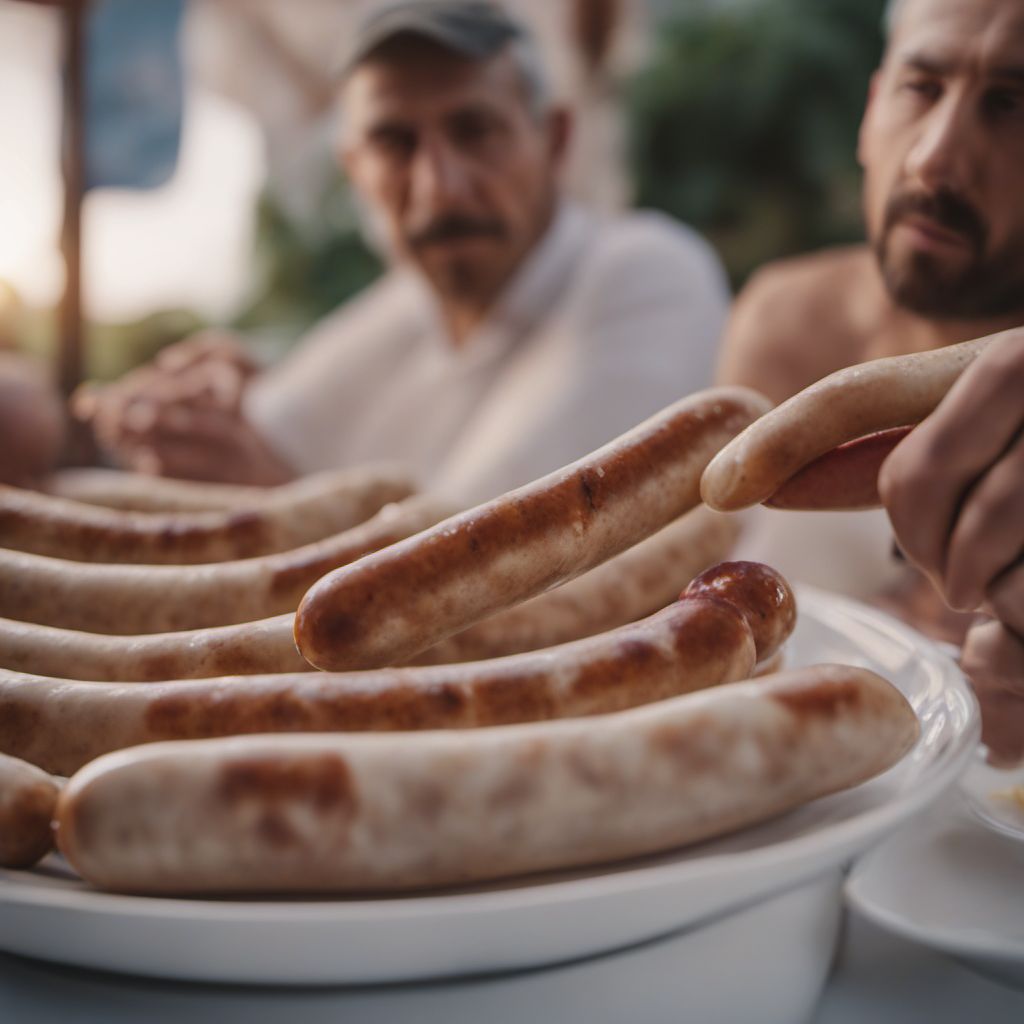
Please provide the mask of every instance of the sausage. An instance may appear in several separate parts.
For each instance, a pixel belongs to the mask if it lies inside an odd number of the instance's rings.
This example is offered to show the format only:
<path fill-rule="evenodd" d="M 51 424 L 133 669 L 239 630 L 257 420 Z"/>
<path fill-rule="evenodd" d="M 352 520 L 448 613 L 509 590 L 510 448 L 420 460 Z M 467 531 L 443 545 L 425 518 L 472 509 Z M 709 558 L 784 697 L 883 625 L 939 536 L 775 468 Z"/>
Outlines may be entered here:
<path fill-rule="evenodd" d="M 736 603 L 742 587 L 731 597 L 703 592 L 691 594 L 645 620 L 560 647 L 482 662 L 333 674 L 319 673 L 232 677 L 139 685 L 67 681 L 0 670 L 0 750 L 64 775 L 105 752 L 166 739 L 193 739 L 262 732 L 376 731 L 468 728 L 542 719 L 600 714 L 749 676 L 758 657 L 748 616 L 757 614 Z"/>
<path fill-rule="evenodd" d="M 257 621 L 207 629 L 134 636 L 111 636 L 49 627 L 0 619 L 0 667 L 23 673 L 81 680 L 147 682 L 232 675 L 314 671 L 296 650 L 293 639 L 293 612 Z"/>
<path fill-rule="evenodd" d="M 916 425 L 933 411 L 962 372 L 985 348 L 991 339 L 980 339 L 931 351 L 876 360 L 835 372 L 784 402 L 727 444 L 712 460 L 701 481 L 701 494 L 706 504 L 720 511 L 735 511 L 767 500 L 800 470 L 814 460 L 846 442 L 892 428 Z M 847 507 L 850 503 L 843 492 L 844 480 L 834 475 L 829 483 L 836 493 L 822 495 L 820 507 Z"/>
<path fill-rule="evenodd" d="M 737 520 L 699 506 L 646 540 L 570 582 L 499 613 L 443 641 L 414 657 L 413 664 L 440 664 L 491 658 L 565 643 L 614 628 L 651 613 L 669 603 L 695 574 L 725 558 L 740 534 Z"/>
<path fill-rule="evenodd" d="M 699 477 L 715 451 L 768 408 L 767 399 L 745 388 L 720 388 L 701 392 L 677 403 L 596 452 L 563 469 L 330 574 L 314 585 L 300 603 L 296 618 L 296 641 L 305 659 L 321 669 L 369 668 L 403 661 L 496 612 L 566 582 L 651 535 L 699 503 Z"/>
<path fill-rule="evenodd" d="M 239 508 L 259 506 L 268 500 L 279 503 L 308 501 L 316 495 L 327 501 L 348 494 L 352 486 L 351 470 L 329 471 L 310 475 L 273 488 L 183 480 L 104 468 L 73 468 L 56 471 L 43 482 L 42 490 L 48 494 L 82 503 L 121 510 L 165 513 L 176 512 L 231 511 Z"/>
<path fill-rule="evenodd" d="M 214 627 L 256 620 L 294 611 L 308 587 L 328 571 L 430 526 L 452 513 L 452 506 L 426 494 L 388 505 L 365 523 L 313 544 L 259 558 L 190 566 L 156 566 L 89 564 L 0 549 L 0 616 L 57 627 L 103 634 L 147 634 Z"/>
<path fill-rule="evenodd" d="M 812 799 L 858 784 L 895 764 L 912 747 L 918 734 L 917 718 L 905 698 L 884 679 L 864 669 L 844 666 L 813 666 L 593 718 L 409 735 L 255 736 L 141 747 L 102 757 L 73 777 L 60 797 L 57 812 L 59 849 L 83 878 L 102 889 L 143 894 L 395 891 L 460 884 L 636 857 L 711 838 L 772 817 Z"/>
<path fill-rule="evenodd" d="M 328 496 L 318 492 L 280 494 L 264 499 L 259 505 L 228 511 L 163 514 L 108 509 L 12 487 L 0 486 L 0 547 L 77 561 L 158 564 L 193 564 L 259 556 L 308 544 L 363 522 L 386 504 L 409 496 L 415 489 L 408 475 L 391 467 L 379 466 L 350 471 L 347 487 L 337 486 Z"/>
<path fill-rule="evenodd" d="M 680 601 L 642 622 L 558 648 L 479 663 L 332 674 L 319 673 L 241 676 L 147 684 L 80 682 L 0 671 L 0 750 L 61 774 L 69 774 L 97 756 L 117 749 L 169 739 L 194 739 L 251 733 L 455 729 L 559 717 L 597 714 L 748 676 L 755 664 L 753 639 L 745 619 L 731 604 L 709 598 Z"/>
<path fill-rule="evenodd" d="M 787 480 L 763 503 L 773 508 L 793 510 L 858 510 L 879 507 L 881 503 L 878 488 L 878 475 L 884 461 L 900 441 L 910 433 L 913 427 L 907 426 L 878 432 L 843 444 L 814 460 Z"/>
<path fill-rule="evenodd" d="M 21 760 L 0 754 L 0 868 L 29 868 L 54 848 L 53 832 L 51 827 L 61 783 L 36 767 Z"/>
<path fill-rule="evenodd" d="M 496 616 L 422 654 L 416 663 L 431 664 L 479 660 L 561 644 L 622 625 L 661 608 L 675 597 L 681 582 L 688 582 L 695 572 L 722 559 L 739 530 L 733 519 L 699 507 L 637 547 L 559 589 Z M 95 681 L 154 681 L 242 674 L 312 671 L 293 644 L 293 614 L 216 628 L 132 636 L 109 636 L 0 619 L 0 667 L 26 673 Z"/>

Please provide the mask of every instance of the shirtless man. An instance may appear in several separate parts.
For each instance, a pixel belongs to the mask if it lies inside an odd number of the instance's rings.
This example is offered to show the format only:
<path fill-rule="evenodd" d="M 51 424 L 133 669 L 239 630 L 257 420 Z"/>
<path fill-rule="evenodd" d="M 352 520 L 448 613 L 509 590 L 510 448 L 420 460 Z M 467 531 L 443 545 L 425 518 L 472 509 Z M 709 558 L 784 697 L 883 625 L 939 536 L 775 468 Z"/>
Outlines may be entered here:
<path fill-rule="evenodd" d="M 925 350 L 990 334 L 1024 324 L 1024 7 L 1019 0 L 897 0 L 889 9 L 889 41 L 881 67 L 873 77 L 857 150 L 864 169 L 863 203 L 868 244 L 773 263 L 757 274 L 738 299 L 725 338 L 719 366 L 719 380 L 753 386 L 778 402 L 837 369 L 880 357 Z M 868 598 L 893 586 L 906 606 L 923 601 L 919 622 L 936 611 L 891 560 L 891 539 L 884 516 L 807 517 L 790 513 L 788 520 L 767 514 L 752 526 L 743 553 L 770 562 L 796 578 Z M 963 622 L 937 622 L 936 634 L 957 641 Z"/>
<path fill-rule="evenodd" d="M 782 261 L 765 267 L 751 281 L 735 305 L 720 364 L 720 378 L 756 387 L 778 402 L 836 369 L 880 357 L 925 350 L 991 334 L 1024 323 L 1024 7 L 1019 0 L 897 0 L 889 9 L 889 41 L 882 65 L 873 77 L 859 139 L 858 158 L 864 170 L 863 207 L 869 243 Z"/>
<path fill-rule="evenodd" d="M 1024 325 L 1024 5 L 1018 0 L 896 0 L 889 8 L 889 41 L 882 65 L 873 78 L 857 151 L 865 174 L 863 198 L 868 244 L 775 263 L 755 276 L 737 302 L 725 340 L 718 376 L 724 381 L 751 385 L 779 402 L 834 370 L 875 358 L 930 349 Z M 1024 473 L 1017 458 L 1017 496 L 1000 510 L 1005 527 L 977 526 L 967 509 L 988 504 L 970 482 L 989 471 L 991 462 L 973 429 L 964 466 L 952 467 L 952 453 L 923 448 L 931 433 L 915 434 L 895 452 L 883 476 L 885 498 L 902 548 L 958 609 L 978 606 L 986 572 L 1005 571 L 1020 554 L 1020 488 Z M 864 535 L 868 515 L 767 513 L 752 528 L 744 552 L 790 570 L 787 555 L 802 567 L 839 566 L 858 579 L 860 597 L 886 589 L 879 602 L 941 638 L 959 642 L 974 616 L 949 613 L 919 577 L 884 575 L 892 537 L 880 512 L 872 539 Z M 969 424 L 982 431 L 978 413 L 999 409 L 1005 423 L 1019 430 L 1024 389 L 1011 387 L 1020 374 L 992 368 L 965 383 L 971 411 L 960 401 L 935 418 L 942 437 Z M 1018 708 L 1024 695 L 1024 655 L 1018 632 L 1024 625 L 1004 608 L 1001 619 L 972 631 L 965 648 L 965 665 L 1000 665 L 992 692 L 1010 693 L 1006 680 L 1016 678 Z M 1024 337 L 1012 336 L 999 358 L 1020 363 Z M 952 536 L 956 507 L 968 526 L 967 536 Z M 1011 388 L 997 401 L 994 380 L 1002 373 Z M 947 565 L 973 565 L 977 571 L 946 573 Z M 986 716 L 986 727 L 1010 721 L 999 714 Z M 849 590 L 838 576 L 825 582 Z"/>

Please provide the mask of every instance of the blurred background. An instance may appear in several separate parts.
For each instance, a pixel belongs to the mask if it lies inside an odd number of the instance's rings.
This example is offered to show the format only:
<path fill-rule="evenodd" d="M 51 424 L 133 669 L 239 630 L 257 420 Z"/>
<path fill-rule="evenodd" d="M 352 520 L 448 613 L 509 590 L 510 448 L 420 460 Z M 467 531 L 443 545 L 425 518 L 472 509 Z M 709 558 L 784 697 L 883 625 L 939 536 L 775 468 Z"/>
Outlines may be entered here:
<path fill-rule="evenodd" d="M 65 267 L 60 244 L 72 245 L 62 172 L 62 137 L 82 151 L 71 175 L 81 193 L 82 366 L 65 368 L 65 378 L 111 379 L 152 356 L 157 349 L 205 325 L 227 325 L 245 330 L 261 357 L 277 357 L 314 321 L 372 279 L 380 265 L 361 237 L 356 213 L 332 156 L 336 125 L 331 69 L 347 32 L 366 6 L 359 0 L 93 0 L 89 5 L 0 0 L 0 341 L 60 362 Z M 577 134 L 568 173 L 571 192 L 607 210 L 636 205 L 664 210 L 702 231 L 718 249 L 736 289 L 766 260 L 861 238 L 855 142 L 868 82 L 882 49 L 882 0 L 514 0 L 510 4 L 533 24 L 544 43 L 558 93 L 577 111 Z M 77 73 L 82 90 L 76 115 L 71 86 Z"/>

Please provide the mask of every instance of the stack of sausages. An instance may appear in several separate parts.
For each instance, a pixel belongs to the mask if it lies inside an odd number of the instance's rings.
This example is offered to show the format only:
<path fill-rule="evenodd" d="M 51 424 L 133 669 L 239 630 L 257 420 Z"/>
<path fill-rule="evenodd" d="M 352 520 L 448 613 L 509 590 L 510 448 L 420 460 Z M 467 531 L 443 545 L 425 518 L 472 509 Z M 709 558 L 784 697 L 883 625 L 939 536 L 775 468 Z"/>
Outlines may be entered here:
<path fill-rule="evenodd" d="M 317 477 L 268 492 L 146 481 L 133 503 L 131 478 L 83 473 L 55 482 L 52 494 L 0 490 L 0 864 L 23 867 L 47 851 L 55 818 L 58 847 L 86 880 L 109 890 L 140 893 L 347 892 L 444 886 L 639 855 L 722 833 L 860 781 L 892 765 L 916 740 L 917 718 L 895 688 L 865 670 L 831 666 L 766 675 L 796 619 L 786 582 L 765 566 L 720 562 L 736 538 L 735 522 L 700 505 L 700 478 L 716 453 L 769 409 L 767 401 L 747 389 L 720 387 L 687 398 L 579 462 L 479 507 L 458 513 L 388 466 Z"/>

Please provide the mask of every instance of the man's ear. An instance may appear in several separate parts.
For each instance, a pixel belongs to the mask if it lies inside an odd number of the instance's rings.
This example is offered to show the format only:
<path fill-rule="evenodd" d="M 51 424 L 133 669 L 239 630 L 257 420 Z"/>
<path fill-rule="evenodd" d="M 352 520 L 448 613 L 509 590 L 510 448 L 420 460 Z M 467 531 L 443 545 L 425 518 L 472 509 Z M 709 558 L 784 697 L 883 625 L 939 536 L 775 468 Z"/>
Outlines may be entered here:
<path fill-rule="evenodd" d="M 868 92 L 865 109 L 858 132 L 857 159 L 860 166 L 865 167 L 868 157 L 870 126 L 873 114 L 873 110 L 880 87 L 882 71 L 878 68 L 872 75 L 869 81 Z"/>
<path fill-rule="evenodd" d="M 560 167 L 566 163 L 573 132 L 573 117 L 568 107 L 558 106 L 551 110 L 548 116 L 548 124 L 547 128 L 549 152 L 554 165 Z"/>

